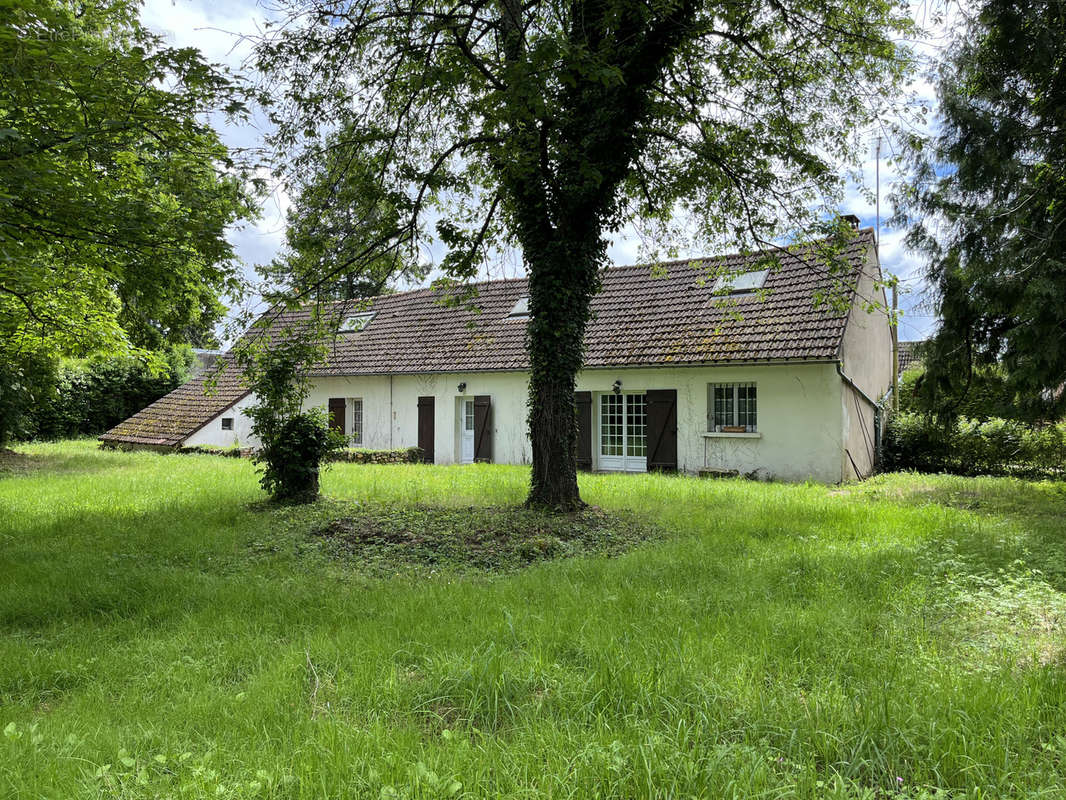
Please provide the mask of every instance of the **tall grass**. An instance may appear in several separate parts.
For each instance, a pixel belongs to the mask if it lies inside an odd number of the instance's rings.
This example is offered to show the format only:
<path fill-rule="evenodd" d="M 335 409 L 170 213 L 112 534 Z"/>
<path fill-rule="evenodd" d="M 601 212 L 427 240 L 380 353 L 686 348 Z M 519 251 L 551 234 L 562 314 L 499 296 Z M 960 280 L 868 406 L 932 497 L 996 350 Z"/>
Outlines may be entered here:
<path fill-rule="evenodd" d="M 25 447 L 33 468 L 0 480 L 0 797 L 746 797 L 1066 797 L 1066 731 L 1064 487 L 1009 480 L 890 475 L 860 486 L 831 488 L 653 476 L 582 475 L 583 497 L 606 509 L 626 509 L 665 525 L 671 536 L 621 557 L 557 560 L 511 575 L 453 573 L 383 578 L 286 548 L 249 547 L 270 539 L 273 515 L 252 506 L 261 498 L 251 465 L 242 459 L 101 452 L 82 442 Z M 517 505 L 524 497 L 528 471 L 515 466 L 338 465 L 324 475 L 325 494 L 385 504 Z"/>

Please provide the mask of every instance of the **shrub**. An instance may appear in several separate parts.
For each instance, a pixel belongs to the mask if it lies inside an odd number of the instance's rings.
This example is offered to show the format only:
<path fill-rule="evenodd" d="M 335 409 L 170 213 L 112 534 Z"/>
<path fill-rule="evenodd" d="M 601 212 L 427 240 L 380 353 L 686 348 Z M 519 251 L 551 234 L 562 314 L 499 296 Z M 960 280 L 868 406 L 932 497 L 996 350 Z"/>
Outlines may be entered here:
<path fill-rule="evenodd" d="M 34 438 L 34 423 L 30 412 L 48 395 L 55 381 L 57 365 L 49 356 L 33 352 L 23 352 L 13 355 L 8 347 L 0 346 L 0 449 L 4 448 L 12 439 Z"/>
<path fill-rule="evenodd" d="M 398 449 L 374 450 L 362 448 L 344 448 L 330 454 L 329 460 L 365 464 L 416 463 L 422 462 L 422 450 L 416 446 Z"/>
<path fill-rule="evenodd" d="M 1014 420 L 1030 424 L 1050 421 L 1044 415 L 1045 409 L 1039 404 L 1026 403 L 1009 385 L 1002 368 L 997 365 L 975 367 L 964 391 L 932 383 L 922 366 L 912 367 L 902 375 L 899 384 L 899 407 L 902 412 L 936 415 L 942 419 L 964 417 L 984 422 L 996 419 Z"/>
<path fill-rule="evenodd" d="M 291 415 L 279 423 L 275 435 L 264 441 L 255 459 L 262 465 L 261 485 L 276 500 L 282 502 L 309 502 L 318 497 L 320 464 L 331 453 L 343 445 L 343 436 L 329 429 L 325 413 L 318 407 Z"/>
<path fill-rule="evenodd" d="M 944 472 L 965 475 L 1012 475 L 1024 477 L 1066 477 L 1066 424 L 1037 427 L 1015 421 L 996 418 L 983 421 L 960 417 L 953 423 L 943 424 L 928 416 L 911 413 L 901 413 L 889 420 L 884 433 L 882 451 L 882 468 L 888 470 L 912 470 L 924 472 Z"/>
<path fill-rule="evenodd" d="M 314 362 L 321 353 L 321 343 L 317 337 L 290 334 L 271 339 L 262 338 L 254 345 L 237 350 L 238 362 L 243 370 L 250 390 L 258 401 L 245 411 L 252 421 L 251 430 L 261 443 L 254 459 L 261 473 L 260 483 L 275 501 L 304 503 L 313 501 L 318 497 L 320 464 L 345 444 L 344 436 L 329 429 L 328 420 L 323 408 L 301 409 L 309 393 L 306 365 Z"/>

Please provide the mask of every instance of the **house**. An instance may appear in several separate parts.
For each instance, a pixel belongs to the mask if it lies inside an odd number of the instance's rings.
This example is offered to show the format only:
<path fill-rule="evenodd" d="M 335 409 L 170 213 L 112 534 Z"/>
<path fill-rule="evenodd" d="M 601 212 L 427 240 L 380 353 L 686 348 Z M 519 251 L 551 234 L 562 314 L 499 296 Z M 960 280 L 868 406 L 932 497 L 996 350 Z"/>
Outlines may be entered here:
<path fill-rule="evenodd" d="M 785 252 L 771 270 L 757 254 L 605 269 L 602 292 L 593 299 L 584 367 L 577 379 L 578 461 L 586 470 L 639 471 L 665 469 L 833 483 L 869 474 L 875 465 L 880 400 L 891 381 L 890 329 L 885 314 L 863 310 L 872 301 L 884 304 L 872 231 L 861 229 L 840 255 L 833 278 L 812 244 Z M 442 304 L 443 291 L 424 289 L 382 296 L 355 312 L 340 304 L 333 309 L 344 318 L 327 358 L 313 368 L 313 390 L 306 403 L 327 408 L 333 425 L 344 432 L 354 446 L 378 449 L 420 446 L 427 461 L 444 465 L 482 460 L 522 465 L 532 459 L 526 424 L 528 364 L 524 341 L 528 311 L 525 278 L 479 283 L 475 308 Z M 244 410 L 253 400 L 228 358 L 214 388 L 205 394 L 209 376 L 200 375 L 100 437 L 108 444 L 156 447 L 256 445 Z M 298 325 L 311 313 L 308 309 L 282 313 L 271 325 Z M 843 305 L 818 302 L 844 279 Z"/>

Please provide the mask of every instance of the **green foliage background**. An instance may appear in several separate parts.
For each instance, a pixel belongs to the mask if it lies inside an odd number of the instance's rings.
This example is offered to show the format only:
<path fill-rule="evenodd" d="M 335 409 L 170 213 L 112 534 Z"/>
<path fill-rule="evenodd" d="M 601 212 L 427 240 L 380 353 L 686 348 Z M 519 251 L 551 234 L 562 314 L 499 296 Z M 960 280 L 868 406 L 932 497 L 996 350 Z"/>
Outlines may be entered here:
<path fill-rule="evenodd" d="M 1060 418 L 1066 410 L 1066 315 L 1066 142 L 1066 89 L 1062 66 L 1066 57 L 1066 5 L 1045 0 L 982 0 L 963 19 L 935 75 L 941 120 L 933 141 L 910 134 L 910 169 L 896 197 L 897 221 L 910 225 L 908 244 L 929 257 L 928 273 L 941 323 L 925 352 L 929 372 L 925 390 L 949 397 L 960 394 L 978 370 L 999 366 L 1025 414 L 1031 418 Z"/>
<path fill-rule="evenodd" d="M 84 359 L 72 359 L 63 362 L 58 370 L 52 387 L 39 401 L 27 409 L 20 437 L 30 439 L 54 439 L 99 435 L 179 386 L 187 379 L 194 357 L 189 346 L 177 346 L 155 356 L 152 367 L 143 359 L 128 355 L 99 355 Z"/>
<path fill-rule="evenodd" d="M 213 344 L 213 328 L 225 311 L 221 298 L 240 291 L 235 254 L 226 238 L 227 229 L 254 214 L 254 185 L 247 162 L 227 149 L 210 123 L 211 113 L 243 114 L 243 92 L 234 80 L 192 48 L 171 48 L 139 22 L 140 2 L 120 0 L 78 4 L 55 0 L 0 0 L 0 390 L 0 446 L 10 436 L 19 415 L 48 396 L 61 358 L 134 351 L 146 358 L 174 343 Z"/>
<path fill-rule="evenodd" d="M 1007 419 L 1027 423 L 1039 423 L 1049 421 L 1045 415 L 1049 412 L 1045 407 L 1022 401 L 1017 394 L 1017 389 L 999 365 L 974 368 L 966 383 L 954 389 L 936 383 L 935 378 L 929 378 L 921 367 L 908 370 L 901 378 L 899 384 L 900 411 L 920 414 L 931 414 L 946 422 L 959 416 L 984 421 L 995 418 Z"/>
<path fill-rule="evenodd" d="M 931 473 L 947 473 L 970 476 L 981 475 L 1004 475 L 1039 478 L 1044 477 L 1066 479 L 1066 423 L 1036 427 L 1014 420 L 991 418 L 982 420 L 959 417 L 945 424 L 930 415 L 902 412 L 889 419 L 882 442 L 882 469 L 886 471 L 909 470 Z"/>

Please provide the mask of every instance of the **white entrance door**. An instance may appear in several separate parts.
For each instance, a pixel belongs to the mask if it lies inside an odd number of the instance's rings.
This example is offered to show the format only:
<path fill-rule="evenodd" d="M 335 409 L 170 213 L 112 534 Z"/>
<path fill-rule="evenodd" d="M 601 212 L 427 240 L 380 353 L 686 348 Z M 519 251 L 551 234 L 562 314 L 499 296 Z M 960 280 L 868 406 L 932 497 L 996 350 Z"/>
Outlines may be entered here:
<path fill-rule="evenodd" d="M 474 400 L 462 399 L 460 403 L 461 413 L 460 427 L 461 445 L 461 463 L 467 464 L 474 462 Z"/>
<path fill-rule="evenodd" d="M 602 470 L 629 471 L 639 472 L 646 471 L 646 399 L 644 394 L 602 394 L 599 401 L 599 437 L 598 468 Z"/>

